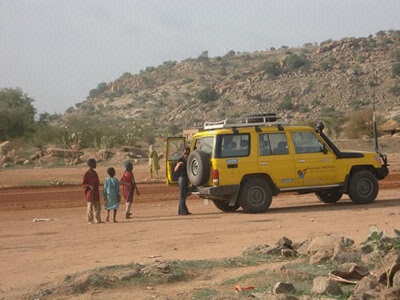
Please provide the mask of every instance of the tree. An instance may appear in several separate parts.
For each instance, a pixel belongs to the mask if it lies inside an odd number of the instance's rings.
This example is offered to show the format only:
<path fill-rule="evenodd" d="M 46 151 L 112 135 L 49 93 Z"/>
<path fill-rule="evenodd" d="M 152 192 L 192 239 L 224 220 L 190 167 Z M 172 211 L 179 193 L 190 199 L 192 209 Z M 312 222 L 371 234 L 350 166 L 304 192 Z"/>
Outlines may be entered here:
<path fill-rule="evenodd" d="M 346 129 L 346 136 L 351 139 L 356 139 L 365 136 L 369 138 L 373 138 L 373 112 L 371 108 L 364 108 L 352 114 L 352 116 L 349 121 L 348 125 Z M 378 122 L 379 124 L 379 119 Z"/>
<path fill-rule="evenodd" d="M 204 103 L 206 103 L 214 101 L 218 98 L 219 95 L 218 94 L 215 90 L 210 87 L 206 87 L 196 92 L 195 96 Z"/>
<path fill-rule="evenodd" d="M 290 70 L 294 70 L 299 68 L 304 65 L 305 65 L 305 60 L 296 54 L 290 54 L 290 55 L 286 57 L 284 61 L 288 66 Z"/>
<path fill-rule="evenodd" d="M 29 133 L 33 132 L 35 123 L 34 119 L 36 112 L 36 110 L 33 105 L 34 100 L 23 93 L 20 88 L 6 88 L 0 90 L 0 140 L 6 140 L 18 137 L 22 137 Z"/>
<path fill-rule="evenodd" d="M 107 83 L 103 82 L 102 82 L 97 85 L 96 89 L 93 89 L 89 91 L 89 97 L 86 98 L 94 98 L 100 95 L 106 91 L 108 90 L 108 88 Z"/>

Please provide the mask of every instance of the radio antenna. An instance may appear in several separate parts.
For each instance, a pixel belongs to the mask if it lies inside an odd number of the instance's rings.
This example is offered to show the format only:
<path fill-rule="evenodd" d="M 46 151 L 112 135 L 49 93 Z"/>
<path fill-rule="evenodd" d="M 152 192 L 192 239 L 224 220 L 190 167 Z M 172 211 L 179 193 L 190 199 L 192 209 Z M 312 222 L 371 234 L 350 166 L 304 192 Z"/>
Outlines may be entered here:
<path fill-rule="evenodd" d="M 372 100 L 373 118 L 373 132 L 374 142 L 375 152 L 379 153 L 378 136 L 376 119 L 375 102 L 375 88 L 377 84 L 375 76 L 375 66 L 373 62 L 372 65 L 373 69 L 372 74 L 372 95 L 373 99 Z"/>

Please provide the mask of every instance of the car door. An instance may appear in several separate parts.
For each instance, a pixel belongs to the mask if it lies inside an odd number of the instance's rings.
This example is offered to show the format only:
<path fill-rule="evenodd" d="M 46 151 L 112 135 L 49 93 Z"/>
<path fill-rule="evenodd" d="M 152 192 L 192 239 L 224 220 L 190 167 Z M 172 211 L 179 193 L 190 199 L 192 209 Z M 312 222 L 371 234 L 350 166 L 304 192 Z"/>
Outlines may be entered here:
<path fill-rule="evenodd" d="M 166 154 L 166 181 L 167 185 L 178 185 L 178 173 L 174 172 L 174 169 L 177 163 L 182 156 L 186 145 L 186 139 L 183 137 L 171 137 L 167 139 Z"/>
<path fill-rule="evenodd" d="M 291 133 L 295 156 L 296 171 L 297 175 L 296 180 L 299 186 L 303 186 L 305 187 L 310 186 L 329 185 L 335 183 L 336 173 L 336 157 L 333 152 L 329 150 L 317 136 L 313 131 L 295 131 Z"/>
<path fill-rule="evenodd" d="M 296 183 L 295 166 L 293 156 L 289 149 L 285 132 L 278 133 L 260 133 L 259 136 L 258 162 L 259 168 L 259 172 L 267 174 L 270 176 L 276 186 L 280 189 L 292 188 Z"/>
<path fill-rule="evenodd" d="M 224 185 L 232 185 L 239 184 L 243 176 L 252 172 L 252 166 L 255 164 L 250 155 L 250 144 L 251 142 L 249 133 L 238 133 L 226 134 L 218 135 L 217 140 L 216 153 L 214 162 L 214 166 L 219 172 L 219 184 Z"/>

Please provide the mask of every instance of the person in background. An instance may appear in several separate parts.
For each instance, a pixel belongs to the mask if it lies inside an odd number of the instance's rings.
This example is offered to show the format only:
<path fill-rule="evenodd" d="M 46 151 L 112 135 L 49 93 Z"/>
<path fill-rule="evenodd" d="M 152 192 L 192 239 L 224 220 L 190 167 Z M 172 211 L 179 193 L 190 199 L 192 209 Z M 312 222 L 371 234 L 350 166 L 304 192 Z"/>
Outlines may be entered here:
<path fill-rule="evenodd" d="M 109 177 L 106 178 L 104 182 L 103 195 L 105 203 L 105 208 L 107 212 L 106 222 L 110 222 L 109 221 L 110 210 L 113 210 L 113 223 L 117 223 L 116 217 L 118 208 L 119 208 L 120 199 L 119 180 L 114 177 L 116 173 L 114 168 L 110 166 L 107 170 Z"/>
<path fill-rule="evenodd" d="M 95 170 L 97 163 L 95 159 L 88 159 L 87 163 L 89 168 L 84 175 L 82 182 L 82 187 L 83 185 L 84 191 L 85 199 L 87 203 L 87 220 L 88 224 L 92 224 L 95 220 L 95 223 L 102 223 L 100 214 L 101 208 L 100 202 L 99 187 L 99 178 L 97 173 Z"/>
<path fill-rule="evenodd" d="M 135 181 L 133 171 L 133 166 L 132 162 L 127 162 L 125 165 L 125 170 L 119 184 L 123 185 L 123 191 L 124 197 L 126 201 L 126 206 L 125 215 L 126 219 L 132 218 L 131 217 L 132 213 L 130 213 L 130 211 L 133 201 L 134 191 L 136 190 L 137 195 L 139 196 L 140 194 Z"/>
<path fill-rule="evenodd" d="M 178 214 L 181 215 L 189 215 L 191 214 L 188 209 L 186 204 L 186 200 L 188 189 L 189 182 L 187 172 L 186 166 L 187 164 L 187 159 L 189 155 L 190 151 L 190 147 L 186 147 L 184 150 L 183 155 L 179 160 L 174 169 L 174 171 L 178 173 L 179 175 L 178 179 L 179 187 L 179 203 Z"/>
<path fill-rule="evenodd" d="M 153 178 L 153 172 L 158 178 L 158 171 L 160 168 L 158 156 L 158 154 L 154 147 L 155 146 L 151 144 L 149 147 L 149 169 L 150 177 Z"/>

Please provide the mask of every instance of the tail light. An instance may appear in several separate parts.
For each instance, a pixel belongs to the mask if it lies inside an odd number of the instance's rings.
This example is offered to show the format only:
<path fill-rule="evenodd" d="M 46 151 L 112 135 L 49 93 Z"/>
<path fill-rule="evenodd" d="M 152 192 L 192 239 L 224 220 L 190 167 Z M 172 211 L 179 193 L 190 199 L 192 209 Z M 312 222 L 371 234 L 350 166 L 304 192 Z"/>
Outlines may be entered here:
<path fill-rule="evenodd" d="M 212 180 L 213 186 L 218 186 L 219 184 L 219 171 L 217 169 L 213 169 L 212 172 Z"/>

